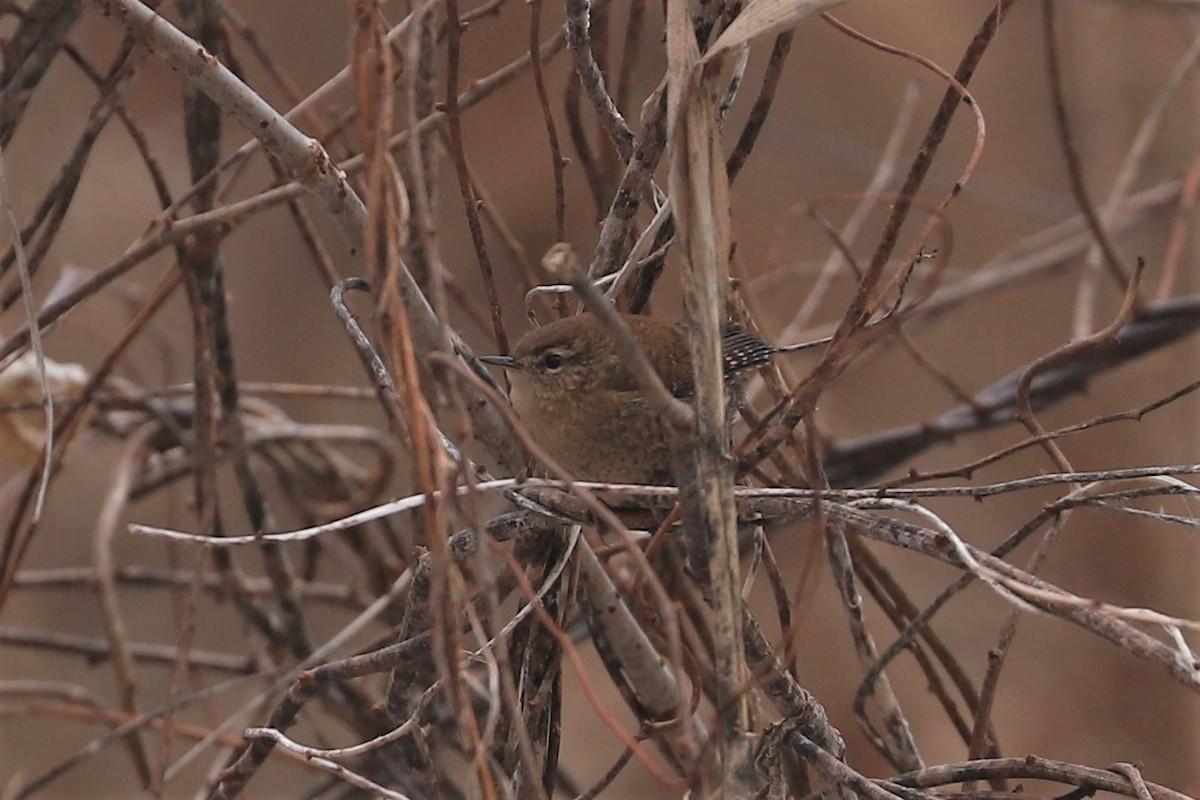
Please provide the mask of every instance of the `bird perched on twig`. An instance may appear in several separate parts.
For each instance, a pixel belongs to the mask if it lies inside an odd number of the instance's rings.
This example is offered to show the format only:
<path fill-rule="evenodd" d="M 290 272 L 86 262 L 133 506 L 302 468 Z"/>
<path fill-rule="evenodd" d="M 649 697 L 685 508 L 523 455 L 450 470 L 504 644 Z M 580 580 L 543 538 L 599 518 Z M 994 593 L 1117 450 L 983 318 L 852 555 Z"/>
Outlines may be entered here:
<path fill-rule="evenodd" d="M 669 435 L 660 416 L 645 397 L 636 378 L 621 355 L 616 340 L 600 319 L 589 312 L 550 323 L 520 337 L 509 356 L 484 356 L 482 362 L 510 369 L 512 407 L 536 442 L 578 479 L 617 483 L 670 484 L 672 475 Z M 679 399 L 690 400 L 694 392 L 688 328 L 683 324 L 644 316 L 621 315 L 669 392 Z M 727 326 L 723 333 L 724 372 L 730 421 L 742 402 L 742 380 L 747 372 L 768 363 L 774 354 L 812 345 L 780 348 L 737 326 Z"/>

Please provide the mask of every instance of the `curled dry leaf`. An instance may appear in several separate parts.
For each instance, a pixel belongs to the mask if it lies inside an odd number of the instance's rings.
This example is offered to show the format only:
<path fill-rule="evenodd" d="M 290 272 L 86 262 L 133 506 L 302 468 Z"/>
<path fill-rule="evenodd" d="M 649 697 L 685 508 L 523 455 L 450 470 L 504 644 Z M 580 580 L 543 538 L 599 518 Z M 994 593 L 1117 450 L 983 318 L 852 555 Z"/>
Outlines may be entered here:
<path fill-rule="evenodd" d="M 753 0 L 724 31 L 706 52 L 701 62 L 708 61 L 724 51 L 744 44 L 757 37 L 778 32 L 795 25 L 806 16 L 822 12 L 848 1 L 844 0 Z"/>
<path fill-rule="evenodd" d="M 0 459 L 28 466 L 36 460 L 45 446 L 46 422 L 44 411 L 40 408 L 0 412 Z M 14 361 L 0 372 L 0 406 L 33 403 L 41 404 L 43 398 L 37 363 L 31 351 Z M 45 359 L 47 384 L 53 397 L 76 393 L 87 383 L 88 375 L 84 367 L 77 364 L 64 364 Z"/>

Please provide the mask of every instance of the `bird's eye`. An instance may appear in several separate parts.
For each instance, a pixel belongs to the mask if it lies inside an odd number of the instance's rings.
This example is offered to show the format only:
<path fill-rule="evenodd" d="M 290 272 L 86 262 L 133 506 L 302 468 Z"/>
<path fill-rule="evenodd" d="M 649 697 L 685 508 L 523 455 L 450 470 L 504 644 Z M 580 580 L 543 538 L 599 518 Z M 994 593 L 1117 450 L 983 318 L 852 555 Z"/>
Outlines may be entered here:
<path fill-rule="evenodd" d="M 563 354 L 556 352 L 549 352 L 544 355 L 541 360 L 541 364 L 543 368 L 549 371 L 555 371 L 561 368 L 564 362 Z"/>

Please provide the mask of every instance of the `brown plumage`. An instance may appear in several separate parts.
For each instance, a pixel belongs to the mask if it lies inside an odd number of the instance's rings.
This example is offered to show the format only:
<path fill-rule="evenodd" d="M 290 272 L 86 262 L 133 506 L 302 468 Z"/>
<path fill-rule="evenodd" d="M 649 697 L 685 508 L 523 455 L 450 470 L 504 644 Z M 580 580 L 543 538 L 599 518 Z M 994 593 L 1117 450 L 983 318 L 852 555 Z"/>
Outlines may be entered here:
<path fill-rule="evenodd" d="M 589 313 L 555 321 L 523 335 L 514 346 L 511 356 L 484 357 L 484 361 L 510 369 L 512 407 L 536 441 L 576 478 L 603 482 L 659 484 L 671 482 L 671 460 L 667 430 L 640 392 L 638 382 L 621 357 L 614 339 L 599 319 Z M 644 316 L 622 315 L 666 387 L 674 396 L 687 400 L 694 394 L 687 328 L 682 324 Z M 724 333 L 725 371 L 732 413 L 740 402 L 740 373 L 767 363 L 776 349 L 748 331 L 730 325 Z"/>

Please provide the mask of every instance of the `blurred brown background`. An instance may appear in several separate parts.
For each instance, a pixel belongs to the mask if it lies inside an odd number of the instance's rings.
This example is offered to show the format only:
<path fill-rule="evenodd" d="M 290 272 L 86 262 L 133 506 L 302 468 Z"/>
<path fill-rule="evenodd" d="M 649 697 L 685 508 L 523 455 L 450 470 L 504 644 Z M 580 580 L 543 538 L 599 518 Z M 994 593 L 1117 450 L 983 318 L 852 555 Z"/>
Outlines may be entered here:
<path fill-rule="evenodd" d="M 733 195 L 737 252 L 766 334 L 778 335 L 802 301 L 829 246 L 818 227 L 791 212 L 807 201 L 854 196 L 868 184 L 910 83 L 921 93 L 897 166 L 903 175 L 944 87 L 914 63 L 873 51 L 815 18 L 800 26 L 773 113 Z M 1031 753 L 1103 766 L 1120 760 L 1140 763 L 1148 778 L 1194 794 L 1200 791 L 1200 697 L 1142 662 L 1056 620 L 1025 617 L 1000 688 L 996 720 L 1005 754 Z M 1023 237 L 1077 213 L 1051 116 L 1039 3 L 1018 2 L 970 86 L 988 123 L 984 157 L 948 216 L 953 233 L 949 280 L 969 274 Z M 1200 26 L 1200 10 L 1187 4 L 1067 0 L 1057 3 L 1069 108 L 1093 200 L 1105 197 L 1136 129 Z M 224 243 L 237 357 L 243 380 L 367 385 L 315 273 L 282 208 L 257 215 Z M 1199 547 L 1194 532 L 1088 510 L 1072 518 L 1045 568 L 1046 577 L 1084 596 L 1196 618 Z M 1076 259 L 912 330 L 921 345 L 958 383 L 974 391 L 1069 339 L 1080 260 Z M 528 74 L 463 115 L 467 156 L 533 262 L 554 242 L 553 194 L 545 130 Z M 104 133 L 37 287 L 45 293 L 68 264 L 94 269 L 113 261 L 143 230 L 157 209 L 138 157 L 118 126 Z M 838 439 L 931 417 L 956 402 L 903 355 L 865 359 L 823 398 L 820 425 Z M 348 11 L 338 2 L 230 0 L 281 69 L 307 94 L 347 63 Z M 60 57 L 4 156 L 19 218 L 28 213 L 71 146 L 96 92 L 71 63 Z M 73 452 L 50 494 L 47 516 L 24 565 L 28 569 L 91 565 L 89 538 L 120 444 L 95 434 Z M 839 18 L 874 37 L 923 55 L 951 71 L 992 3 L 983 0 L 857 1 L 835 10 Z M 849 708 L 859 669 L 827 575 L 802 626 L 802 677 L 850 739 L 851 763 L 868 773 L 882 769 L 859 734 Z M 1188 397 L 1148 417 L 1067 439 L 1062 445 L 1078 469 L 1197 462 L 1196 398 Z M 1188 340 L 1100 381 L 1041 416 L 1047 428 L 1149 402 L 1197 378 L 1196 341 Z M 70 316 L 48 339 L 51 357 L 93 366 L 168 261 L 164 253 Z M 126 103 L 152 137 L 151 147 L 180 193 L 188 184 L 181 134 L 180 77 L 149 54 Z M 0 720 L 0 784 L 19 770 L 36 774 L 97 736 L 98 729 L 58 718 L 15 717 Z M 1149 187 L 1183 173 L 1200 144 L 1200 84 L 1192 75 L 1169 110 L 1135 187 Z M 976 585 L 939 617 L 937 626 L 978 681 L 1009 607 Z M 17 590 L 3 611 L 0 625 L 89 636 L 101 635 L 94 600 L 85 592 Z M 463 39 L 463 85 L 518 57 L 528 45 L 528 9 L 510 1 L 497 16 L 475 21 Z M 184 381 L 190 373 L 187 309 L 177 297 L 122 374 L 144 385 Z M 976 545 L 990 546 L 1038 511 L 1036 493 L 987 500 L 929 503 Z M 34 677 L 80 684 L 111 699 L 110 673 L 77 658 L 25 648 L 0 648 L 0 673 L 5 681 Z M 597 779 L 621 746 L 594 723 L 587 703 L 572 693 L 565 731 L 563 765 L 583 786 Z M 962 758 L 965 751 L 903 658 L 893 678 L 931 763 Z M 440 214 L 442 257 L 470 292 L 479 279 L 452 170 L 445 166 Z M 128 796 L 134 788 L 118 747 L 87 761 L 45 797 Z M 970 113 L 961 108 L 921 196 L 936 203 L 957 177 L 976 135 Z M 598 216 L 576 166 L 568 167 L 567 237 L 581 253 L 591 253 Z M 1007 427 L 936 449 L 915 459 L 921 470 L 963 464 L 1019 437 Z M 303 421 L 380 423 L 375 408 L 351 402 L 284 400 L 279 405 Z M 880 549 L 918 601 L 930 598 L 955 576 L 950 570 Z M 108 63 L 120 28 L 89 4 L 70 41 L 100 63 Z M 652 2 L 634 97 L 644 98 L 662 75 L 661 9 Z M 1117 240 L 1128 259 L 1142 254 L 1155 272 L 1171 218 L 1165 212 Z M 130 608 L 136 641 L 172 642 L 176 635 L 169 610 L 156 603 Z M 511 333 L 526 329 L 513 264 L 501 247 L 492 247 Z M 1044 455 L 1031 450 L 975 477 L 986 482 L 1052 470 Z M 201 619 L 197 646 L 238 649 L 244 630 L 225 630 L 215 615 Z M 752 56 L 745 92 L 727 130 L 739 131 L 765 60 L 761 43 Z M 809 544 L 804 532 L 780 530 L 774 538 L 795 575 Z M 289 105 L 248 54 L 242 57 L 246 81 L 280 109 Z M 123 536 L 117 555 L 146 564 L 163 558 L 156 544 Z M 560 53 L 546 70 L 553 105 L 559 108 L 570 65 Z M 617 783 L 630 797 L 659 792 L 658 785 L 635 768 Z M 134 506 L 131 521 L 188 520 L 180 508 Z M 842 278 L 817 317 L 835 321 L 852 286 Z M 1188 242 L 1179 294 L 1197 291 L 1194 235 Z M 278 770 L 279 781 L 253 784 L 253 797 L 288 796 L 291 774 Z M 679 315 L 669 275 L 655 301 L 656 314 Z M 1097 319 L 1105 325 L 1121 298 L 1103 281 Z M 269 185 L 269 174 L 259 159 L 236 191 Z M 459 318 L 460 329 L 482 353 L 494 349 L 485 333 Z M 883 214 L 874 213 L 855 254 L 867 256 Z M 203 776 L 197 767 L 169 793 L 184 798 Z M 167 669 L 152 682 L 138 687 L 146 698 L 163 697 Z M 562 9 L 545 8 L 543 36 L 558 27 Z M 344 275 L 357 272 L 326 228 Z M 350 102 L 344 93 L 320 111 L 332 118 Z M 228 120 L 226 150 L 248 138 Z M 830 218 L 843 220 L 850 203 L 826 205 Z M 6 334 L 24 319 L 15 310 L 0 322 Z M 1168 501 L 1167 511 L 1190 514 L 1195 503 Z M 618 1 L 610 7 L 618 31 L 627 11 Z M 4 465 L 0 480 L 18 480 L 19 468 Z M 892 634 L 880 624 L 875 631 L 884 645 Z M 405 12 L 390 3 L 393 23 Z"/>

